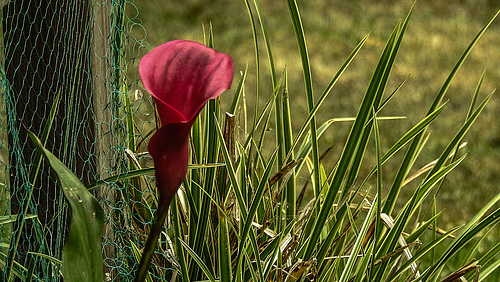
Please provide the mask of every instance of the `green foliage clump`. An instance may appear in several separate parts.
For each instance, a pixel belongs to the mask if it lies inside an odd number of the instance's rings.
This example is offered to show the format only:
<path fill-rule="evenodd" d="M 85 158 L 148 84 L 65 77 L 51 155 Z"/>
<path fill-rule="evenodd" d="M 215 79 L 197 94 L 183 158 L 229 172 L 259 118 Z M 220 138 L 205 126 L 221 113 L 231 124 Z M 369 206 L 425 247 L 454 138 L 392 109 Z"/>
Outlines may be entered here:
<path fill-rule="evenodd" d="M 232 101 L 224 116 L 223 104 L 211 101 L 192 131 L 192 162 L 201 165 L 223 163 L 225 166 L 191 170 L 183 184 L 182 191 L 171 207 L 170 229 L 166 231 L 167 243 L 161 244 L 162 253 L 170 252 L 175 258 L 167 263 L 179 272 L 172 275 L 183 281 L 350 281 L 396 281 L 418 279 L 452 281 L 458 277 L 485 279 L 498 267 L 498 246 L 486 252 L 476 253 L 477 248 L 499 222 L 500 210 L 494 209 L 500 199 L 500 193 L 492 199 L 464 226 L 440 228 L 443 213 L 436 210 L 436 198 L 450 172 L 463 162 L 467 154 L 463 153 L 464 137 L 492 97 L 493 92 L 478 102 L 484 75 L 479 81 L 464 122 L 455 120 L 459 129 L 445 144 L 437 159 L 418 169 L 416 163 L 432 137 L 428 128 L 448 105 L 444 100 L 454 78 L 472 49 L 493 21 L 496 15 L 482 28 L 463 53 L 433 100 L 425 116 L 404 133 L 385 151 L 381 146 L 380 125 L 401 117 L 388 115 L 390 106 L 404 88 L 405 78 L 392 89 L 388 89 L 389 79 L 409 24 L 413 9 L 404 21 L 398 23 L 387 41 L 373 72 L 355 117 L 329 119 L 319 124 L 317 114 L 343 74 L 369 40 L 365 36 L 353 50 L 318 98 L 314 97 L 314 83 L 302 19 L 296 1 L 290 0 L 288 6 L 297 43 L 305 90 L 306 118 L 298 123 L 292 105 L 297 101 L 289 88 L 289 69 L 278 72 L 271 42 L 257 1 L 245 1 L 250 18 L 254 42 L 256 69 L 256 104 L 249 105 L 246 90 L 248 68 L 243 69 Z M 330 126 L 338 122 L 350 122 L 349 133 L 333 164 L 325 160 L 330 148 L 323 152 L 320 148 L 321 138 Z M 264 103 L 260 106 L 258 96 L 266 91 L 258 87 L 261 80 L 261 47 L 267 55 L 271 87 Z M 398 160 L 395 171 L 388 173 L 384 171 L 388 163 Z M 152 270 L 155 277 L 175 278 Z M 214 45 L 211 33 L 205 44 Z M 409 196 L 402 200 L 403 192 Z M 367 163 L 373 169 L 366 170 Z"/>

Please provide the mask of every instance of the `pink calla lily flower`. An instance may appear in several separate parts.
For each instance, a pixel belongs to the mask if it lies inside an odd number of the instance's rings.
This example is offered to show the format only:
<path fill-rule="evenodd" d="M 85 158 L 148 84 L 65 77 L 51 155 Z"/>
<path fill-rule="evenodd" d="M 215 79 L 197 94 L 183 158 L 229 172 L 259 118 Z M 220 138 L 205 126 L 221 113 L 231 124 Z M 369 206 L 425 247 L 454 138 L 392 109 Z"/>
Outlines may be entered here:
<path fill-rule="evenodd" d="M 161 122 L 161 126 L 151 139 L 148 146 L 148 150 L 154 161 L 156 172 L 157 186 L 160 196 L 160 205 L 168 205 L 184 179 L 187 172 L 188 160 L 188 139 L 191 127 L 199 113 L 207 101 L 216 97 L 229 88 L 233 77 L 234 65 L 231 57 L 196 42 L 181 40 L 176 40 L 160 45 L 142 58 L 139 67 L 141 78 L 145 87 L 154 97 Z"/>
<path fill-rule="evenodd" d="M 136 275 L 135 281 L 144 281 L 160 234 L 162 230 L 169 205 L 186 176 L 188 165 L 188 149 L 190 129 L 199 113 L 207 101 L 216 97 L 229 88 L 233 77 L 234 65 L 230 56 L 223 54 L 196 42 L 181 40 L 176 40 L 160 45 L 142 58 L 139 66 L 139 70 L 144 86 L 154 98 L 160 118 L 161 126 L 151 139 L 148 145 L 148 150 L 154 161 L 157 186 L 159 194 L 159 203 Z"/>

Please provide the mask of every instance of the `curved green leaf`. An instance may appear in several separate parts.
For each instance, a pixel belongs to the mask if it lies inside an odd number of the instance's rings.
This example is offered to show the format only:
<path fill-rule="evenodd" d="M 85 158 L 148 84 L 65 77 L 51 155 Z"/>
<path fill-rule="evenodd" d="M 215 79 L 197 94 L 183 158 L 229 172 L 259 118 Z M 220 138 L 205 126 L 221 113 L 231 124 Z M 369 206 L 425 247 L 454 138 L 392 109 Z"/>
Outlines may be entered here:
<path fill-rule="evenodd" d="M 62 259 L 62 270 L 65 281 L 103 281 L 103 262 L 101 248 L 101 239 L 103 224 L 103 210 L 100 206 L 97 201 L 80 181 L 65 165 L 43 146 L 41 142 L 33 133 L 28 131 L 28 134 L 34 144 L 42 155 L 50 164 L 58 179 L 65 196 L 69 203 L 71 208 L 71 221 L 69 233 L 63 248 Z"/>

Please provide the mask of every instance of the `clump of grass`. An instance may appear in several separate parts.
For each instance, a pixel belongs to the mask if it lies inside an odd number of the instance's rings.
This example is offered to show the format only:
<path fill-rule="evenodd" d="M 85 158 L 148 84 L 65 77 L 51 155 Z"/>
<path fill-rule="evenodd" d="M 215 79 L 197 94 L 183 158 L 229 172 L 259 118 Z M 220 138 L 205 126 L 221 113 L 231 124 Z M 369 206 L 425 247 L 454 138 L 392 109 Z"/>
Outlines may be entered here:
<path fill-rule="evenodd" d="M 500 1 L 452 1 L 445 0 L 437 2 L 418 1 L 389 81 L 388 88 L 393 89 L 410 74 L 403 90 L 380 115 L 404 115 L 406 120 L 380 123 L 382 150 L 386 150 L 413 125 L 421 119 L 455 63 L 476 33 L 493 12 L 500 9 Z M 330 119 L 354 115 L 365 91 L 388 35 L 399 17 L 408 11 L 412 1 L 334 1 L 299 2 L 310 58 L 313 83 L 317 98 L 352 49 L 366 33 L 370 32 L 370 37 L 333 90 L 332 97 L 324 101 L 316 116 L 319 125 Z M 256 80 L 254 54 L 251 29 L 246 16 L 240 16 L 245 8 L 245 1 L 187 1 L 180 4 L 151 0 L 136 3 L 143 26 L 147 28 L 148 40 L 152 47 L 173 39 L 204 40 L 200 28 L 202 23 L 213 23 L 217 49 L 236 58 L 236 70 L 243 70 L 248 62 L 249 70 L 245 85 L 247 102 L 253 106 Z M 464 223 L 481 209 L 481 204 L 497 195 L 499 146 L 499 123 L 495 122 L 500 103 L 493 98 L 467 136 L 470 157 L 447 178 L 448 185 L 456 189 L 443 189 L 438 198 L 437 208 L 449 210 L 440 217 L 447 228 Z M 437 157 L 459 128 L 456 120 L 465 118 L 469 99 L 484 68 L 488 71 L 482 87 L 489 90 L 498 88 L 500 71 L 495 64 L 500 58 L 500 45 L 494 43 L 500 39 L 500 33 L 495 32 L 499 24 L 496 20 L 478 43 L 456 76 L 447 94 L 452 99 L 438 120 L 428 128 L 444 138 L 433 138 L 416 162 L 415 167 L 423 166 Z M 275 65 L 278 72 L 286 67 L 288 71 L 288 84 L 293 102 L 290 106 L 295 120 L 307 118 L 307 102 L 302 78 L 300 56 L 295 50 L 296 45 L 286 1 L 259 1 L 268 36 L 272 44 Z M 350 128 L 348 123 L 333 123 L 319 141 L 320 152 L 335 144 L 324 159 L 327 168 L 336 162 Z M 268 96 L 272 88 L 272 82 L 266 70 L 267 59 L 262 39 L 259 38 L 261 61 L 260 96 Z M 384 166 L 389 176 L 399 168 L 399 158 L 398 154 Z M 375 163 L 370 159 L 360 168 L 362 173 L 367 173 Z M 233 95 L 223 95 L 221 103 L 230 103 Z M 293 132 L 300 130 L 300 122 L 293 122 Z M 403 189 L 401 197 L 409 198 L 408 189 Z M 145 35 L 132 29 L 133 34 L 141 38 Z M 371 145 L 367 150 L 374 155 L 374 149 Z M 263 107 L 265 100 L 261 98 L 259 107 Z M 199 13 L 191 13 L 193 5 Z M 274 128 L 274 118 L 269 122 Z M 272 151 L 273 141 L 270 147 L 266 151 Z M 297 184 L 302 185 L 300 175 Z M 463 205 L 454 205 L 459 200 Z M 392 183 L 384 183 L 385 188 Z"/>
<path fill-rule="evenodd" d="M 247 0 L 246 4 L 254 37 L 256 77 L 262 78 L 260 45 L 265 46 L 272 89 L 256 89 L 256 95 L 265 92 L 272 93 L 262 107 L 247 104 L 245 86 L 248 69 L 243 69 L 231 104 L 227 110 L 217 101 L 210 101 L 192 130 L 191 161 L 195 164 L 225 164 L 190 170 L 181 190 L 172 204 L 167 226 L 157 259 L 177 270 L 169 275 L 151 268 L 151 276 L 184 281 L 362 281 L 392 281 L 433 280 L 452 281 L 460 277 L 482 281 L 498 267 L 500 247 L 496 244 L 491 250 L 480 254 L 474 251 L 500 220 L 500 209 L 493 210 L 500 199 L 500 193 L 492 199 L 464 226 L 441 230 L 440 221 L 443 212 L 436 210 L 436 198 L 446 178 L 468 155 L 462 152 L 464 137 L 492 96 L 492 92 L 480 101 L 482 77 L 472 98 L 465 122 L 457 120 L 460 127 L 435 161 L 420 169 L 414 165 L 428 143 L 433 140 L 428 128 L 440 115 L 447 104 L 443 101 L 453 79 L 474 46 L 498 14 L 492 17 L 472 41 L 458 61 L 432 102 L 426 115 L 386 150 L 382 150 L 379 125 L 396 116 L 382 116 L 404 86 L 404 81 L 394 89 L 387 89 L 388 81 L 410 21 L 412 9 L 403 21 L 398 22 L 386 42 L 355 117 L 328 120 L 322 124 L 317 124 L 316 113 L 369 37 L 365 36 L 353 50 L 318 98 L 314 96 L 313 79 L 304 30 L 297 3 L 292 0 L 287 1 L 301 59 L 308 113 L 306 119 L 298 122 L 289 108 L 294 99 L 290 95 L 287 69 L 277 71 L 269 38 L 258 3 Z M 348 136 L 335 164 L 327 164 L 319 145 L 322 135 L 329 126 L 339 121 L 351 123 Z M 385 164 L 394 158 L 400 161 L 398 170 L 388 176 L 384 171 Z M 410 199 L 400 200 L 401 189 L 411 189 Z M 362 164 L 373 163 L 373 169 L 367 173 L 361 173 Z M 212 33 L 205 42 L 213 46 Z M 160 259 L 166 254 L 176 259 Z"/>

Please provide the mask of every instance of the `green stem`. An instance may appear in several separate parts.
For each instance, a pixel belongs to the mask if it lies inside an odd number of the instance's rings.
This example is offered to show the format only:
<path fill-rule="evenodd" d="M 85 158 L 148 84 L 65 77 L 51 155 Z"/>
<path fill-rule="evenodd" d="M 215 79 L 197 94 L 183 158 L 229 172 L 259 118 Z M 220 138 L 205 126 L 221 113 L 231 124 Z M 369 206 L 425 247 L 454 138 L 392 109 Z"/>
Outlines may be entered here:
<path fill-rule="evenodd" d="M 164 223 L 166 216 L 168 212 L 169 204 L 165 205 L 160 205 L 156 211 L 155 216 L 144 250 L 134 281 L 139 282 L 145 281 L 152 258 L 154 253 L 156 249 L 157 242 L 163 228 Z"/>

